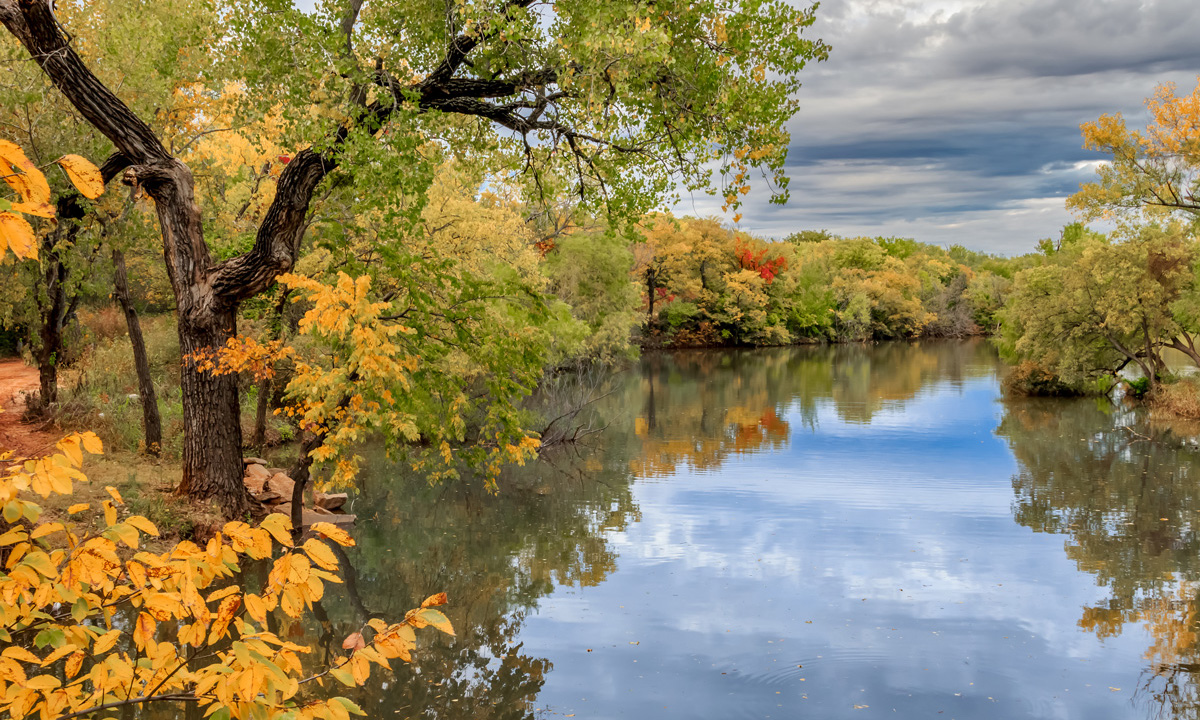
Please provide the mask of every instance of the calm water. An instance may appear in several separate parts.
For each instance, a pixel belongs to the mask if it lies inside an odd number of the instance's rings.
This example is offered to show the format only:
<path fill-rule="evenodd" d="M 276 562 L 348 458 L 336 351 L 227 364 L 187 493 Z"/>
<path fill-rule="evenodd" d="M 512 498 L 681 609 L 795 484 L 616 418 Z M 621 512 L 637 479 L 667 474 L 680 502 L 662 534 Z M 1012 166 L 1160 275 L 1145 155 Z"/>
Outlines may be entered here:
<path fill-rule="evenodd" d="M 498 497 L 474 488 L 431 487 L 375 465 L 352 509 L 361 517 L 349 591 L 325 603 L 326 624 L 290 627 L 291 636 L 331 649 L 370 615 L 398 617 L 428 594 L 445 589 L 458 638 L 425 638 L 418 662 L 353 697 L 375 718 L 1136 718 L 1197 716 L 1199 539 L 1193 521 L 1200 509 L 1195 452 L 1135 413 L 1093 401 L 1013 401 L 1000 398 L 1001 365 L 983 342 L 906 344 L 650 355 L 628 372 L 560 388 L 549 405 L 588 393 L 605 396 L 572 422 L 605 430 L 503 478 Z"/>

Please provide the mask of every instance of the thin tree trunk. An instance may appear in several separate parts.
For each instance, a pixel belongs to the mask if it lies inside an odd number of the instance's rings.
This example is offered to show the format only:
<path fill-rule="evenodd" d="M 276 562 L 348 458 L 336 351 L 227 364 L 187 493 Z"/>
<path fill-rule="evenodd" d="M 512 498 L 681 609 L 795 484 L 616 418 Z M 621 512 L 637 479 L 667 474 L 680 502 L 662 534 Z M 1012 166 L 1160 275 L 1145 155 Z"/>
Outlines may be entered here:
<path fill-rule="evenodd" d="M 58 400 L 57 370 L 64 353 L 64 328 L 70 312 L 74 306 L 74 300 L 66 296 L 70 272 L 59 253 L 71 252 L 78 230 L 74 217 L 77 207 L 68 199 L 60 198 L 57 204 L 61 223 L 43 238 L 41 252 L 45 264 L 42 276 L 42 287 L 35 291 L 37 300 L 38 320 L 35 357 L 39 372 L 39 393 L 38 412 L 47 412 Z M 66 238 L 62 237 L 65 226 Z"/>
<path fill-rule="evenodd" d="M 113 248 L 112 255 L 114 270 L 114 297 L 124 314 L 134 357 L 139 389 L 139 397 L 143 411 L 143 423 L 145 452 L 157 456 L 160 452 L 162 444 L 162 433 L 161 420 L 154 387 L 151 376 L 144 339 L 137 313 L 131 302 L 127 279 L 127 270 L 123 252 Z"/>
<path fill-rule="evenodd" d="M 265 445 L 266 419 L 270 403 L 270 398 L 273 388 L 273 378 L 264 378 L 259 384 L 254 431 L 250 442 L 250 446 L 258 449 L 260 453 Z M 285 289 L 281 294 L 272 315 L 272 340 L 279 340 L 283 334 L 283 315 L 290 292 Z"/>
<path fill-rule="evenodd" d="M 655 301 L 655 295 L 657 287 L 657 274 L 652 268 L 648 268 L 646 272 L 646 276 L 648 295 L 648 306 L 647 327 L 650 327 L 653 321 Z"/>

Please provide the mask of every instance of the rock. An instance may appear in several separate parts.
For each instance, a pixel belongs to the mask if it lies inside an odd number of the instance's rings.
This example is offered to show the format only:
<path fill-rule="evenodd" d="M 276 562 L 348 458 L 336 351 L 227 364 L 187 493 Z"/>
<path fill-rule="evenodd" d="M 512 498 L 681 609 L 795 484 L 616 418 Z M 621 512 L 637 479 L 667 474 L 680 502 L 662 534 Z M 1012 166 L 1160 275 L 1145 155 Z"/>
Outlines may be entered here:
<path fill-rule="evenodd" d="M 318 505 L 311 509 L 313 513 L 323 515 L 334 515 L 333 511 Z"/>
<path fill-rule="evenodd" d="M 272 476 L 263 465 L 257 464 L 252 464 L 245 467 L 245 478 L 252 478 L 256 480 L 260 479 L 265 481 Z"/>
<path fill-rule="evenodd" d="M 267 480 L 265 486 L 267 491 L 277 493 L 286 500 L 290 501 L 293 495 L 295 483 L 292 479 L 281 473 L 276 473 Z"/>
<path fill-rule="evenodd" d="M 247 457 L 243 458 L 243 465 L 255 465 L 253 464 L 261 465 L 265 467 L 267 465 L 267 461 L 263 459 L 255 457 Z"/>
<path fill-rule="evenodd" d="M 288 470 L 283 468 L 273 467 L 268 467 L 266 471 L 272 475 L 279 474 L 287 475 Z"/>
<path fill-rule="evenodd" d="M 348 525 L 352 525 L 356 523 L 356 515 L 335 513 L 325 515 L 321 515 L 309 510 L 304 510 L 302 523 L 305 527 L 310 526 L 317 522 L 325 522 L 341 526 Z"/>
<path fill-rule="evenodd" d="M 348 499 L 347 493 L 333 493 L 329 494 L 321 493 L 316 493 L 315 506 L 318 508 L 323 508 L 329 510 L 336 510 L 344 506 Z"/>
<path fill-rule="evenodd" d="M 266 478 L 258 477 L 252 477 L 248 476 L 244 478 L 244 484 L 252 496 L 261 496 L 264 491 L 264 487 L 266 482 Z"/>
<path fill-rule="evenodd" d="M 258 501 L 264 504 L 277 504 L 285 501 L 285 498 L 276 492 L 268 491 L 256 496 Z"/>
<path fill-rule="evenodd" d="M 356 515 L 334 513 L 326 514 L 320 514 L 311 510 L 304 509 L 302 516 L 302 525 L 306 527 L 318 522 L 327 522 L 332 524 L 341 526 L 348 525 L 353 525 L 356 521 Z M 283 503 L 272 508 L 271 512 L 284 514 L 290 518 L 291 514 L 291 503 Z"/>

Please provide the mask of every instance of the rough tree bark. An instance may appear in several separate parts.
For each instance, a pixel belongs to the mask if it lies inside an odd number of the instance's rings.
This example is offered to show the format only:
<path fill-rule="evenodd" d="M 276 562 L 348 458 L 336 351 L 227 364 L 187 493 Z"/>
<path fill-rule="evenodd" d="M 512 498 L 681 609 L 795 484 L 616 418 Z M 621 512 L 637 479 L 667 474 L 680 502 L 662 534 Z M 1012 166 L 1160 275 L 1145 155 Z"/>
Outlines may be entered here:
<path fill-rule="evenodd" d="M 128 285 L 125 259 L 122 250 L 112 249 L 114 291 L 113 295 L 124 314 L 134 357 L 141 405 L 143 409 L 143 423 L 145 452 L 157 456 L 162 448 L 162 427 L 155 391 L 151 376 L 145 343 L 137 313 L 131 301 Z"/>

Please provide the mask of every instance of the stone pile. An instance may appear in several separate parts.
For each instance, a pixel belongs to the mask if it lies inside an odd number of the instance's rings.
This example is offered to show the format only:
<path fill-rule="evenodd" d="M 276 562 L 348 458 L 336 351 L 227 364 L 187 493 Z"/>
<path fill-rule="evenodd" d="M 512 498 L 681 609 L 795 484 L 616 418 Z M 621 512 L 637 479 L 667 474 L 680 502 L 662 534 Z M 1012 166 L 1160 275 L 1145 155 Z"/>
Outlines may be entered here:
<path fill-rule="evenodd" d="M 269 513 L 280 513 L 291 516 L 291 504 L 295 483 L 282 468 L 267 467 L 267 461 L 260 458 L 248 457 L 243 460 L 245 468 L 244 475 L 244 482 L 252 497 L 264 505 Z M 348 498 L 347 493 L 334 493 L 328 494 L 314 491 L 314 503 L 311 509 L 307 506 L 302 508 L 302 524 L 307 527 L 317 522 L 327 522 L 339 525 L 351 525 L 357 520 L 355 515 L 345 513 L 342 509 Z"/>

